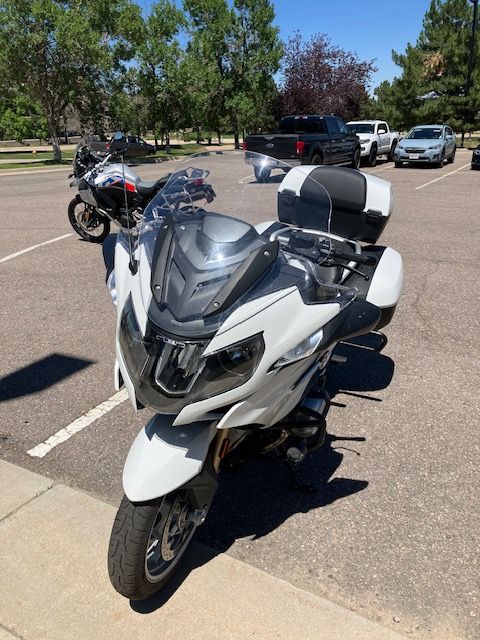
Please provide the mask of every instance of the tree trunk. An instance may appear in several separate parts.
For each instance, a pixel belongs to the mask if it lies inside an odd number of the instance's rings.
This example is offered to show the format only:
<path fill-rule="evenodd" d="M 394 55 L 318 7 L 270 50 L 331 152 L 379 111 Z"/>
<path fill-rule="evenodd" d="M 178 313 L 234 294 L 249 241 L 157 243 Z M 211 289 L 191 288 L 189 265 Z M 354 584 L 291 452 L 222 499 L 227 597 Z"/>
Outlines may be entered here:
<path fill-rule="evenodd" d="M 200 132 L 200 127 L 198 124 L 195 128 L 196 132 L 196 143 L 199 144 L 201 143 Z"/>
<path fill-rule="evenodd" d="M 208 145 L 211 145 L 212 143 L 212 138 L 210 133 L 209 131 L 208 140 Z"/>
<path fill-rule="evenodd" d="M 49 134 L 52 142 L 53 152 L 53 158 L 54 162 L 61 162 L 62 158 L 62 152 L 61 154 L 60 144 L 58 136 L 57 128 L 54 124 L 49 122 L 48 127 Z"/>
<path fill-rule="evenodd" d="M 464 145 L 464 141 L 465 133 L 462 129 L 461 140 L 461 146 L 463 149 Z"/>
<path fill-rule="evenodd" d="M 217 131 L 218 143 L 220 146 L 221 144 L 221 132 L 219 131 Z"/>
<path fill-rule="evenodd" d="M 240 149 L 239 136 L 238 128 L 235 128 L 234 133 L 234 143 L 235 149 Z"/>
<path fill-rule="evenodd" d="M 155 132 L 154 139 L 155 145 L 155 149 L 158 150 L 158 140 L 157 135 Z"/>
<path fill-rule="evenodd" d="M 165 149 L 166 153 L 170 153 L 170 136 L 169 131 L 166 131 L 165 138 Z"/>

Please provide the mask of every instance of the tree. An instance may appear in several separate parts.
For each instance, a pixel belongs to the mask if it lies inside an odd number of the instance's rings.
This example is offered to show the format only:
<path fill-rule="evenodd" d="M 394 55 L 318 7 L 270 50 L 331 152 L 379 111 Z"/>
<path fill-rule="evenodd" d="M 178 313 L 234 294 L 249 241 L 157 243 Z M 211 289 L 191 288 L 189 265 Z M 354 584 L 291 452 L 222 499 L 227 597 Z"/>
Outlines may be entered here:
<path fill-rule="evenodd" d="M 232 82 L 229 57 L 229 41 L 232 36 L 234 15 L 226 0 L 184 0 L 184 6 L 189 18 L 189 32 L 191 37 L 187 50 L 187 59 L 184 67 L 187 74 L 186 85 L 190 87 L 188 94 L 188 102 L 190 106 L 192 124 L 199 130 L 201 125 L 212 131 L 216 131 L 219 135 L 228 115 L 227 101 L 232 89 Z"/>
<path fill-rule="evenodd" d="M 227 106 L 235 136 L 235 143 L 238 148 L 238 135 L 239 129 L 257 130 L 270 124 L 278 91 L 273 77 L 280 68 L 280 62 L 284 52 L 278 28 L 273 25 L 275 14 L 271 0 L 234 0 L 234 9 L 233 28 L 229 52 L 231 79 L 231 90 L 227 100 Z"/>
<path fill-rule="evenodd" d="M 86 0 L 2 0 L 0 11 L 0 34 L 1 66 L 5 71 L 9 81 L 22 93 L 40 104 L 52 142 L 55 160 L 60 162 L 59 127 L 67 105 L 72 104 L 81 110 L 83 105 L 92 105 L 91 99 L 98 97 L 101 87 L 105 87 L 105 76 L 114 69 L 117 57 L 126 53 L 127 46 L 120 36 L 119 27 L 127 25 L 129 20 L 121 20 L 125 12 L 135 12 L 135 8 L 126 0 L 97 0 L 93 3 Z"/>
<path fill-rule="evenodd" d="M 159 133 L 165 134 L 167 152 L 169 149 L 169 132 L 178 127 L 183 114 L 183 86 L 181 72 L 181 60 L 183 54 L 177 36 L 185 23 L 183 12 L 178 9 L 173 2 L 166 0 L 159 0 L 152 7 L 151 12 L 144 24 L 137 47 L 138 79 L 141 95 L 146 100 L 149 126 L 155 133 L 155 144 Z"/>
<path fill-rule="evenodd" d="M 28 97 L 18 94 L 8 100 L 0 110 L 0 137 L 4 139 L 11 139 L 21 141 L 26 138 L 46 138 L 47 134 L 46 120 L 42 113 L 41 107 L 38 102 L 32 102 Z"/>
<path fill-rule="evenodd" d="M 373 61 L 361 61 L 356 54 L 334 46 L 325 34 L 316 34 L 308 42 L 304 41 L 300 33 L 296 32 L 287 42 L 283 66 L 283 77 L 281 89 L 281 101 L 283 114 L 334 113 L 346 119 L 351 119 L 358 116 L 362 104 L 365 100 L 372 73 L 376 70 Z"/>
<path fill-rule="evenodd" d="M 466 0 L 432 0 L 423 20 L 423 28 L 415 45 L 408 44 L 404 53 L 391 52 L 394 62 L 402 68 L 402 74 L 390 83 L 384 83 L 377 91 L 379 112 L 395 113 L 399 127 L 406 129 L 420 122 L 446 122 L 457 130 L 468 131 L 477 127 L 480 108 L 480 69 L 477 63 L 474 67 L 472 77 L 472 86 L 468 96 L 466 91 L 468 65 L 471 41 L 471 28 L 473 17 L 472 5 Z M 473 47 L 478 61 L 479 40 L 478 35 Z"/>

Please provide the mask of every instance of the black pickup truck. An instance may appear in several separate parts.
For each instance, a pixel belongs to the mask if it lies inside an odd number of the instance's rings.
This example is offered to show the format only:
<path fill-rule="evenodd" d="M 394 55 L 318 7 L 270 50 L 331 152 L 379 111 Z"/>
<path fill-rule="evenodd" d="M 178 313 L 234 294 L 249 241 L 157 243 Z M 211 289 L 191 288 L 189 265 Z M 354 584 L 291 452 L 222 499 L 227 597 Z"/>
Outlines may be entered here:
<path fill-rule="evenodd" d="M 279 160 L 288 165 L 310 164 L 345 165 L 358 169 L 360 164 L 361 150 L 359 138 L 351 132 L 341 118 L 331 115 L 307 115 L 305 116 L 287 116 L 281 119 L 277 132 L 258 135 L 248 135 L 244 141 L 245 157 L 247 163 L 254 166 L 255 175 L 258 181 L 268 180 L 271 170 L 275 167 L 274 163 L 265 164 L 256 162 L 255 153 L 262 154 Z"/>

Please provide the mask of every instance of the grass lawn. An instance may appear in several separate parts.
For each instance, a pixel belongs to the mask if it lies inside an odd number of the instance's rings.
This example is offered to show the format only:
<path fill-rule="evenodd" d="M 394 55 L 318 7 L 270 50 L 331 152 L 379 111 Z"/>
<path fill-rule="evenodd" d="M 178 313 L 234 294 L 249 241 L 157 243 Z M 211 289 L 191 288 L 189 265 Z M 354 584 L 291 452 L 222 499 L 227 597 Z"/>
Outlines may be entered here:
<path fill-rule="evenodd" d="M 476 137 L 469 138 L 465 135 L 464 144 L 464 148 L 471 149 L 475 149 L 480 143 L 480 138 Z M 461 140 L 458 136 L 457 141 L 457 148 L 460 148 Z"/>
<path fill-rule="evenodd" d="M 9 160 L 13 161 L 4 164 L 0 164 L 0 171 L 10 169 L 35 168 L 59 165 L 57 164 L 66 165 L 71 164 L 73 157 L 73 149 L 72 151 L 62 152 L 62 163 L 57 163 L 53 161 L 53 153 L 50 151 L 42 151 L 35 154 L 23 152 L 21 153 L 9 153 L 4 151 L 0 151 L 0 159 Z M 153 156 L 146 156 L 147 163 L 149 158 L 171 158 L 191 155 L 205 150 L 205 146 L 194 143 L 188 143 L 178 146 L 172 147 L 168 155 L 165 150 L 160 150 Z M 31 159 L 41 160 L 41 162 L 23 163 L 16 163 L 15 160 L 28 160 Z M 143 158 L 133 159 L 126 159 L 142 163 Z"/>
<path fill-rule="evenodd" d="M 36 154 L 31 152 L 11 153 L 3 151 L 0 151 L 0 159 L 10 160 L 14 160 L 19 159 L 26 160 L 30 159 L 53 160 L 53 152 L 49 151 L 45 151 L 37 152 Z M 62 152 L 62 159 L 66 159 L 71 161 L 73 158 L 73 151 L 69 151 L 67 152 Z"/>
<path fill-rule="evenodd" d="M 171 147 L 170 154 L 167 154 L 165 150 L 160 150 L 156 152 L 155 157 L 165 157 L 174 156 L 172 157 L 180 156 L 189 155 L 200 152 L 205 150 L 205 146 L 194 143 L 187 143 L 182 145 Z"/>
<path fill-rule="evenodd" d="M 53 162 L 53 160 L 47 160 L 39 162 L 31 163 L 14 163 L 16 162 L 0 164 L 0 172 L 5 170 L 20 169 L 36 168 L 45 167 L 55 167 L 66 166 L 71 165 L 71 160 L 68 159 L 61 162 L 62 163 Z"/>

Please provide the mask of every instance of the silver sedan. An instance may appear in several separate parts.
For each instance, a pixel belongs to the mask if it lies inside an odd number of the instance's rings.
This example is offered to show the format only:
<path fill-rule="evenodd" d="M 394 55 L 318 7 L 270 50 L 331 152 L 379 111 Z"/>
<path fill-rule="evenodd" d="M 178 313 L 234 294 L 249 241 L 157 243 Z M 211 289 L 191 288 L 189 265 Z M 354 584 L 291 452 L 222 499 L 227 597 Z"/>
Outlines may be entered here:
<path fill-rule="evenodd" d="M 401 167 L 405 162 L 422 163 L 430 164 L 439 167 L 443 166 L 445 160 L 449 163 L 453 163 L 455 158 L 456 146 L 456 137 L 451 127 L 444 125 L 420 125 L 411 129 L 405 138 L 400 141 L 395 149 L 394 156 L 395 167 Z"/>

